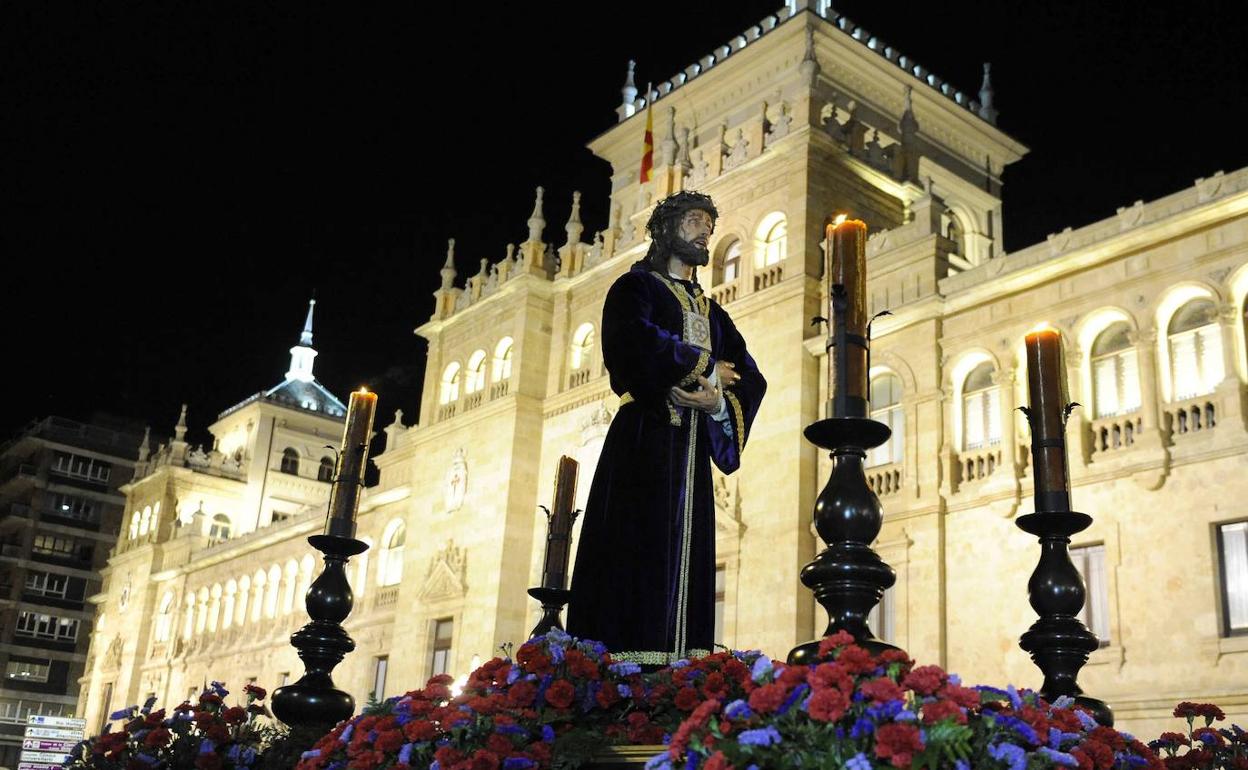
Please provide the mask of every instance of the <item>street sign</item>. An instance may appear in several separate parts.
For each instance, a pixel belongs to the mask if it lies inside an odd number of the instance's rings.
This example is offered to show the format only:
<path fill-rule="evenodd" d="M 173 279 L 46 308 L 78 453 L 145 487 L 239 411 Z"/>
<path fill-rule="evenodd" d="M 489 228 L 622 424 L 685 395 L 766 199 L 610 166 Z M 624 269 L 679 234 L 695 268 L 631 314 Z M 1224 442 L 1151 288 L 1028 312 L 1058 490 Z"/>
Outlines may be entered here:
<path fill-rule="evenodd" d="M 72 757 L 70 753 L 75 745 L 82 740 L 86 724 L 85 720 L 77 718 L 32 714 L 28 716 L 19 762 L 18 770 L 53 770 L 60 767 Z"/>

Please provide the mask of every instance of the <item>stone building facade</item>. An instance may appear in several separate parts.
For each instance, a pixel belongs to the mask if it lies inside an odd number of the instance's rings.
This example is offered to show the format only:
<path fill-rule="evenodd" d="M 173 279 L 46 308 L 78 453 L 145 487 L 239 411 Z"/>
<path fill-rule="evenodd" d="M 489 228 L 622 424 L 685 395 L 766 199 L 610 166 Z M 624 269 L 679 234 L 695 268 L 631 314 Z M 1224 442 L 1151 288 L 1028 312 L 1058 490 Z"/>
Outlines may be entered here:
<path fill-rule="evenodd" d="M 359 646 L 337 669 L 337 681 L 358 695 L 393 695 L 442 670 L 461 676 L 505 642 L 522 640 L 539 613 L 524 591 L 539 579 L 547 504 L 560 455 L 582 461 L 581 502 L 617 401 L 609 389 L 596 339 L 604 292 L 647 248 L 643 227 L 655 201 L 678 189 L 711 193 L 722 211 L 702 283 L 733 316 L 770 383 L 739 473 L 716 478 L 719 640 L 781 656 L 827 622 L 796 575 L 821 547 L 811 529 L 811 507 L 827 475 L 827 462 L 800 432 L 821 415 L 827 392 L 823 339 L 810 322 L 826 305 L 822 228 L 841 211 L 869 224 L 868 281 L 873 311 L 892 310 L 873 327 L 873 413 L 893 426 L 897 438 L 872 455 L 869 476 L 887 512 L 877 549 L 899 574 L 874 620 L 883 634 L 923 662 L 939 663 L 973 681 L 1038 685 L 1038 673 L 1016 642 L 1034 618 L 1025 590 L 1039 547 L 1013 523 L 1031 507 L 1026 427 L 1013 408 L 1023 403 L 1022 335 L 1042 321 L 1062 331 L 1077 413 L 1071 424 L 1073 499 L 1097 521 L 1073 545 L 1091 590 L 1086 619 L 1104 642 L 1081 677 L 1086 689 L 1112 703 L 1126 728 L 1143 735 L 1160 729 L 1177 699 L 1213 699 L 1234 716 L 1248 711 L 1248 560 L 1244 478 L 1245 300 L 1248 283 L 1248 169 L 1197 180 L 1194 186 L 1009 254 L 1002 249 L 1001 174 L 1027 150 L 996 127 L 989 73 L 972 99 L 844 17 L 795 2 L 643 95 L 627 80 L 617 124 L 589 145 L 612 166 L 610 222 L 590 238 L 580 221 L 577 195 L 562 236 L 547 242 L 543 192 L 538 188 L 527 239 L 461 282 L 451 241 L 433 316 L 416 330 L 429 344 L 420 417 L 409 428 L 397 414 L 374 461 L 381 475 L 360 509 L 359 532 L 372 548 L 350 565 L 357 607 L 347 625 Z M 117 548 L 97 602 L 112 624 L 97 632 L 80 708 L 93 725 L 112 707 L 153 694 L 176 701 L 207 678 L 275 686 L 301 670 L 286 639 L 302 622 L 298 599 L 316 567 L 303 538 L 322 526 L 324 489 L 288 492 L 292 516 L 272 525 L 265 502 L 252 509 L 235 500 L 267 500 L 281 458 L 255 441 L 226 442 L 239 420 L 306 418 L 308 448 L 338 423 L 261 399 L 224 415 L 212 430 L 247 472 L 191 466 L 172 445 L 127 488 L 132 510 L 160 500 L 190 526 L 161 529 Z M 645 111 L 652 103 L 658 129 L 652 182 L 638 184 Z M 229 538 L 212 545 L 210 513 L 239 510 Z M 127 613 L 117 607 L 122 575 L 143 588 Z"/>

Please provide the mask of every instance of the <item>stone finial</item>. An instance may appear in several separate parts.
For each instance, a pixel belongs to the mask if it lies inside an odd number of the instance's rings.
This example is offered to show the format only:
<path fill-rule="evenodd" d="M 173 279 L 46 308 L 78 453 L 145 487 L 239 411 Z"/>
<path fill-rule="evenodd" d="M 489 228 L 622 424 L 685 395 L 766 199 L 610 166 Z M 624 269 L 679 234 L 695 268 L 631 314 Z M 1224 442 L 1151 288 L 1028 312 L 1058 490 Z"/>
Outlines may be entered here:
<path fill-rule="evenodd" d="M 979 105 L 978 113 L 980 117 L 992 124 L 996 124 L 998 112 L 993 105 L 994 93 L 991 82 L 991 63 L 985 62 L 983 66 L 983 78 L 979 94 Z"/>
<path fill-rule="evenodd" d="M 910 137 L 917 133 L 919 124 L 914 114 L 912 98 L 912 87 L 907 85 L 904 92 L 904 102 L 903 111 L 898 123 L 903 138 Z"/>
<path fill-rule="evenodd" d="M 514 243 L 508 243 L 506 246 L 506 251 L 505 260 L 510 262 L 514 261 L 515 257 L 515 253 L 516 247 Z"/>
<path fill-rule="evenodd" d="M 806 46 L 803 58 L 799 65 L 799 71 L 808 85 L 813 86 L 820 71 L 820 67 L 815 50 L 814 34 L 814 30 L 813 26 L 808 26 L 806 30 Z"/>
<path fill-rule="evenodd" d="M 580 217 L 580 206 L 581 194 L 578 190 L 573 192 L 571 211 L 565 229 L 567 236 L 566 244 L 573 245 L 579 243 L 584 229 Z"/>
<path fill-rule="evenodd" d="M 143 438 L 138 448 L 138 462 L 145 462 L 150 455 L 150 426 L 145 426 Z"/>
<path fill-rule="evenodd" d="M 479 271 L 476 277 L 479 279 L 483 279 L 487 276 L 489 269 L 489 261 L 486 257 L 479 260 Z"/>
<path fill-rule="evenodd" d="M 184 402 L 181 406 L 180 414 L 174 429 L 175 437 L 175 441 L 183 442 L 187 429 L 186 417 L 188 405 Z"/>
<path fill-rule="evenodd" d="M 454 264 L 454 252 L 455 238 L 449 238 L 446 259 L 444 265 L 440 271 L 442 279 L 441 288 L 443 291 L 451 289 L 457 274 Z"/>
<path fill-rule="evenodd" d="M 667 111 L 667 126 L 666 135 L 660 146 L 661 153 L 660 158 L 661 165 L 670 166 L 674 164 L 676 156 L 677 145 L 676 136 L 676 111 L 674 107 L 669 107 Z"/>
<path fill-rule="evenodd" d="M 626 79 L 625 83 L 621 89 L 622 101 L 618 111 L 621 120 L 628 118 L 635 112 L 635 104 L 638 92 L 635 83 L 635 61 L 630 59 L 628 65 Z"/>
<path fill-rule="evenodd" d="M 543 200 L 544 190 L 542 186 L 537 186 L 535 190 L 535 202 L 533 210 L 530 217 L 527 222 L 529 230 L 528 241 L 534 243 L 540 243 L 542 238 L 542 233 L 546 224 L 543 213 Z"/>
<path fill-rule="evenodd" d="M 681 127 L 681 139 L 677 158 L 677 162 L 686 175 L 692 168 L 692 163 L 690 153 L 690 130 L 688 126 Z"/>

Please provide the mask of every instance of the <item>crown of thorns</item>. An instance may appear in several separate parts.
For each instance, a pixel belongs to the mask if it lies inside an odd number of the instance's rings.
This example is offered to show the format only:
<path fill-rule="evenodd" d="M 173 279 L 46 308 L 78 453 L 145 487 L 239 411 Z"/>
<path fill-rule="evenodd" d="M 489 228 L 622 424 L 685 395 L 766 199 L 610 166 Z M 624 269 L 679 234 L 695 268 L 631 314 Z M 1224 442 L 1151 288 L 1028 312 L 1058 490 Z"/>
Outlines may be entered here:
<path fill-rule="evenodd" d="M 690 210 L 700 210 L 705 211 L 714 219 L 718 219 L 718 212 L 710 196 L 697 192 L 683 191 L 665 198 L 657 204 L 646 226 L 647 231 L 653 236 L 662 228 L 664 223 L 673 219 L 677 220 Z"/>

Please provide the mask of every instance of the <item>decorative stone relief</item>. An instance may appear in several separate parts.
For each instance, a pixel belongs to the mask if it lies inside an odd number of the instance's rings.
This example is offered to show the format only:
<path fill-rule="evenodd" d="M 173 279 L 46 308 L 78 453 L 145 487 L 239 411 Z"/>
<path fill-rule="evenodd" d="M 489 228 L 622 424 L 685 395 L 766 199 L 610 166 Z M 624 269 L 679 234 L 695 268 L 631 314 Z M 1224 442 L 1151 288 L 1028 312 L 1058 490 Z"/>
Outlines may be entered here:
<path fill-rule="evenodd" d="M 1120 229 L 1124 231 L 1132 228 L 1136 226 L 1141 222 L 1144 211 L 1144 204 L 1142 200 L 1137 200 L 1129 207 L 1121 207 L 1117 208 L 1117 213 Z"/>
<path fill-rule="evenodd" d="M 597 438 L 605 437 L 611 421 L 614 415 L 607 406 L 605 399 L 598 403 L 597 407 L 588 413 L 580 424 L 582 447 Z"/>
<path fill-rule="evenodd" d="M 733 169 L 743 164 L 748 160 L 749 142 L 745 137 L 743 130 L 738 129 L 736 140 L 732 146 L 724 160 L 724 169 Z"/>
<path fill-rule="evenodd" d="M 716 533 L 720 535 L 726 535 L 740 536 L 745 528 L 741 518 L 741 508 L 739 494 L 739 485 L 735 480 L 730 483 L 727 476 L 716 473 L 713 480 L 713 494 L 715 506 L 715 513 Z"/>
<path fill-rule="evenodd" d="M 778 140 L 789 134 L 792 119 L 787 110 L 787 106 L 782 102 L 778 106 L 778 114 L 775 120 L 771 122 L 770 129 L 766 135 L 765 146 L 769 146 Z"/>
<path fill-rule="evenodd" d="M 444 501 L 448 513 L 460 510 L 464 501 L 468 479 L 468 470 L 464 450 L 461 446 L 454 454 L 451 465 L 447 472 L 445 480 Z"/>
<path fill-rule="evenodd" d="M 466 549 L 455 547 L 453 540 L 448 540 L 447 545 L 436 553 L 430 564 L 418 598 L 425 601 L 433 601 L 462 598 L 466 593 Z"/>
<path fill-rule="evenodd" d="M 124 644 L 120 635 L 116 635 L 110 643 L 100 663 L 102 671 L 112 671 L 116 670 L 120 667 Z"/>
<path fill-rule="evenodd" d="M 1221 189 L 1224 179 L 1224 172 L 1220 170 L 1208 178 L 1199 178 L 1195 180 L 1198 196 L 1198 201 L 1203 203 L 1217 196 Z"/>
<path fill-rule="evenodd" d="M 1073 234 L 1072 228 L 1068 226 L 1059 233 L 1049 234 L 1046 239 L 1050 247 L 1050 253 L 1054 256 L 1060 255 L 1066 251 L 1070 245 Z"/>
<path fill-rule="evenodd" d="M 700 150 L 698 156 L 698 161 L 694 165 L 688 177 L 689 185 L 693 188 L 697 188 L 706 182 L 709 176 L 709 164 L 705 157 L 705 152 Z"/>

